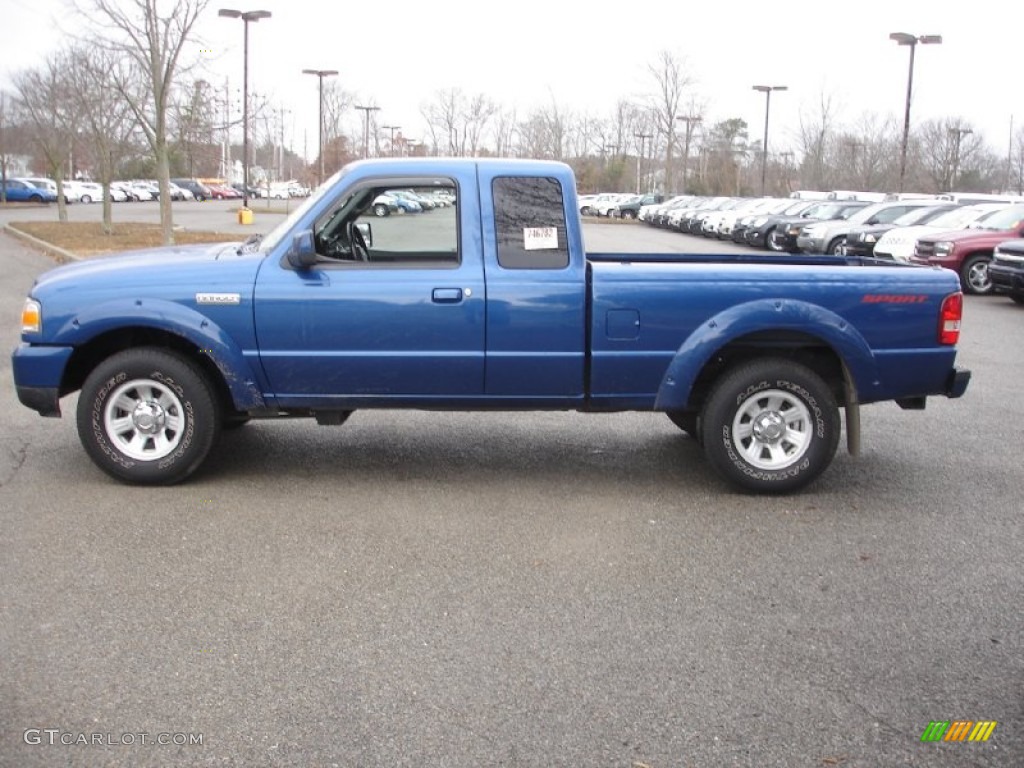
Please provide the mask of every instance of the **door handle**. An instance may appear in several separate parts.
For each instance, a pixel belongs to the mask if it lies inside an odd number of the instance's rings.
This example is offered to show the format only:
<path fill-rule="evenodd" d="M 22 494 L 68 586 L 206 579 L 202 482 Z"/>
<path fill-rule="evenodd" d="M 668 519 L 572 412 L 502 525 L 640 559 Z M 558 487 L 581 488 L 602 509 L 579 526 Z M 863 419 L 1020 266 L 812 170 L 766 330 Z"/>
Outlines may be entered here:
<path fill-rule="evenodd" d="M 434 288 L 432 294 L 432 300 L 436 303 L 458 303 L 462 301 L 463 295 L 462 289 L 458 288 Z"/>

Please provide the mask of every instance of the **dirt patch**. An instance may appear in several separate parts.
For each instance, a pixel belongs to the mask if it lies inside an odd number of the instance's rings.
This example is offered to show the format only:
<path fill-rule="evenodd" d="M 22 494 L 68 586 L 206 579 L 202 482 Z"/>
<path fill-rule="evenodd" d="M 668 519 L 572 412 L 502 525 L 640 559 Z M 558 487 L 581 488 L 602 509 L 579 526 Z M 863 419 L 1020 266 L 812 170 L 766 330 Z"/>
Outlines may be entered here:
<path fill-rule="evenodd" d="M 134 222 L 114 223 L 111 234 L 104 233 L 101 222 L 51 222 L 21 221 L 11 222 L 10 226 L 57 247 L 85 257 L 163 245 L 161 225 Z M 222 233 L 205 231 L 175 230 L 174 237 L 176 244 L 235 242 L 246 239 L 236 233 Z"/>

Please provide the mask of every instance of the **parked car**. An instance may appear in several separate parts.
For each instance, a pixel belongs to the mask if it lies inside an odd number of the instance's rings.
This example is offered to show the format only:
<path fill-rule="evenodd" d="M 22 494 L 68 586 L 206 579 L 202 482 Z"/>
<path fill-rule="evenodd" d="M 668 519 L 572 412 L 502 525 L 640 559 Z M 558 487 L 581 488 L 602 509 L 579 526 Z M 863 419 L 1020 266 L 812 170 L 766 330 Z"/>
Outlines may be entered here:
<path fill-rule="evenodd" d="M 68 184 L 72 183 L 77 187 L 78 193 L 78 201 L 84 204 L 90 204 L 93 202 L 102 202 L 103 196 L 103 190 L 102 185 L 91 182 L 73 182 L 63 181 L 66 190 Z"/>
<path fill-rule="evenodd" d="M 965 293 L 978 294 L 991 294 L 994 288 L 988 274 L 988 268 L 996 247 L 1006 241 L 1024 237 L 1024 204 L 1017 204 L 992 214 L 974 228 L 933 234 L 917 239 L 912 263 L 938 265 L 954 271 L 959 275 L 962 288 Z"/>
<path fill-rule="evenodd" d="M 803 229 L 797 239 L 797 246 L 802 252 L 810 254 L 826 254 L 841 255 L 846 236 L 853 227 L 891 222 L 913 209 L 933 205 L 934 201 L 922 200 L 905 200 L 899 201 L 874 203 L 850 214 L 847 218 L 830 221 L 824 221 L 809 225 Z"/>
<path fill-rule="evenodd" d="M 420 213 L 423 209 L 419 203 L 408 196 L 401 190 L 388 190 L 387 194 L 394 198 L 399 211 L 403 213 Z"/>
<path fill-rule="evenodd" d="M 955 208 L 927 223 L 908 227 L 898 227 L 890 230 L 881 237 L 875 246 L 873 255 L 878 258 L 888 258 L 903 262 L 909 262 L 913 256 L 917 239 L 930 233 L 948 231 L 969 228 L 982 221 L 991 214 L 1009 207 L 1008 203 L 985 203 Z"/>
<path fill-rule="evenodd" d="M 735 242 L 761 248 L 767 247 L 767 240 L 774 232 L 775 227 L 782 218 L 796 216 L 818 204 L 816 200 L 806 199 L 795 199 L 789 198 L 778 201 L 777 205 L 772 210 L 750 214 L 741 218 L 733 228 L 732 239 Z"/>
<path fill-rule="evenodd" d="M 46 188 L 38 187 L 26 181 L 19 179 L 7 179 L 4 185 L 5 196 L 8 202 L 31 202 L 35 203 L 56 202 L 57 198 L 56 193 Z"/>
<path fill-rule="evenodd" d="M 935 200 L 927 200 L 933 205 L 924 205 L 914 210 L 909 211 L 891 222 L 869 225 L 863 225 L 854 227 L 847 233 L 842 251 L 845 256 L 864 257 L 873 256 L 874 249 L 879 239 L 887 232 L 897 227 L 925 224 L 943 214 L 958 207 L 952 203 L 945 203 L 935 204 Z M 922 200 L 926 198 L 917 198 Z"/>
<path fill-rule="evenodd" d="M 780 252 L 799 253 L 800 249 L 797 242 L 804 228 L 823 221 L 844 220 L 861 209 L 867 207 L 871 203 L 849 200 L 851 201 L 832 201 L 821 203 L 804 213 L 813 215 L 804 215 L 788 219 L 784 219 L 779 222 L 767 246 L 769 250 Z"/>
<path fill-rule="evenodd" d="M 394 196 L 385 193 L 377 196 L 374 200 L 372 206 L 373 214 L 378 217 L 385 217 L 398 212 L 399 208 L 397 200 Z"/>
<path fill-rule="evenodd" d="M 211 199 L 212 196 L 209 188 L 204 184 L 195 179 L 178 178 L 170 179 L 175 185 L 191 192 L 195 200 L 204 201 Z"/>
<path fill-rule="evenodd" d="M 1008 295 L 1016 304 L 1024 304 L 1024 239 L 1014 239 L 1003 242 L 995 248 L 992 262 L 989 264 L 988 274 L 995 292 Z"/>
<path fill-rule="evenodd" d="M 52 192 L 56 201 L 57 195 L 57 186 L 56 181 L 45 177 L 16 177 L 17 180 L 27 183 L 35 187 L 48 190 Z M 77 191 L 65 188 L 63 191 L 64 195 L 64 199 L 67 204 L 78 201 Z"/>

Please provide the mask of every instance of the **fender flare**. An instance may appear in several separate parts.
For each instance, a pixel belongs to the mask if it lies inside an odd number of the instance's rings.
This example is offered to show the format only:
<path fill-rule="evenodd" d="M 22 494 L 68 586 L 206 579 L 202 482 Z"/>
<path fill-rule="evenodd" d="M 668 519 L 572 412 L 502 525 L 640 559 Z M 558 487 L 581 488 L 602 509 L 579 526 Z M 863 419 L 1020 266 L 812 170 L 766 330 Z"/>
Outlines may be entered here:
<path fill-rule="evenodd" d="M 193 344 L 211 359 L 221 375 L 236 408 L 240 410 L 248 410 L 265 407 L 265 401 L 252 368 L 233 338 L 206 316 L 184 305 L 164 299 L 116 299 L 91 306 L 69 319 L 55 334 L 54 343 L 77 347 L 84 345 L 103 334 L 128 327 L 147 328 L 172 334 Z"/>
<path fill-rule="evenodd" d="M 710 318 L 695 330 L 680 347 L 667 369 L 658 390 L 654 409 L 662 411 L 687 409 L 695 381 L 706 365 L 720 349 L 739 338 L 756 332 L 773 331 L 795 331 L 818 338 L 837 354 L 857 392 L 870 389 L 878 383 L 878 373 L 872 350 L 858 331 L 846 320 L 826 308 L 804 301 L 777 299 L 761 299 L 731 307 Z"/>

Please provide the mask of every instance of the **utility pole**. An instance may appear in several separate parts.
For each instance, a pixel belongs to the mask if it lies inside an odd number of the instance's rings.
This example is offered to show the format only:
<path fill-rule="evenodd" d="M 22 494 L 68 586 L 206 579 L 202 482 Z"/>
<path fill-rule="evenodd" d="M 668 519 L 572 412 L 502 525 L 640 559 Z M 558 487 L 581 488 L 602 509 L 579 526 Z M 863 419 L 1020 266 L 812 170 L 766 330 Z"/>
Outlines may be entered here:
<path fill-rule="evenodd" d="M 950 191 L 955 191 L 956 187 L 958 170 L 959 170 L 961 140 L 964 135 L 973 133 L 973 130 L 969 128 L 962 128 L 958 127 L 951 127 L 947 130 L 953 137 L 953 157 L 952 172 L 950 182 Z"/>
<path fill-rule="evenodd" d="M 637 178 L 636 185 L 636 194 L 641 194 L 641 165 L 644 154 L 644 142 L 648 139 L 653 139 L 653 134 L 635 133 L 633 135 L 640 140 L 640 149 L 637 160 L 637 170 L 636 174 Z"/>
<path fill-rule="evenodd" d="M 374 111 L 378 111 L 382 108 L 375 106 L 366 106 L 354 105 L 355 109 L 364 111 L 365 118 L 364 127 L 364 150 L 363 155 L 364 159 L 369 157 L 369 131 L 370 113 Z"/>
<path fill-rule="evenodd" d="M 395 132 L 401 128 L 401 126 L 391 125 L 382 125 L 381 128 L 390 131 L 390 156 L 393 157 L 395 156 Z"/>

